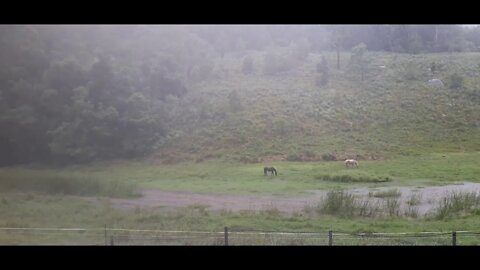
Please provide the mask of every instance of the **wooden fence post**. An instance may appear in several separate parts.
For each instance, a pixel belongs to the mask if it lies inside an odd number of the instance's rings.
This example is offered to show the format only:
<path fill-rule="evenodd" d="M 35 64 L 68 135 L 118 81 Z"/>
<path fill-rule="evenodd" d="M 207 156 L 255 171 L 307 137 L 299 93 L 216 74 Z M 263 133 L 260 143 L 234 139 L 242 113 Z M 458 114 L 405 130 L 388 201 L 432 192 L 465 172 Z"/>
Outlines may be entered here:
<path fill-rule="evenodd" d="M 225 227 L 224 230 L 224 236 L 225 242 L 225 246 L 228 246 L 228 227 Z"/>
<path fill-rule="evenodd" d="M 112 235 L 110 238 L 111 241 L 110 242 L 111 246 L 114 246 L 114 239 Z"/>
<path fill-rule="evenodd" d="M 456 246 L 457 242 L 456 231 L 453 231 L 452 234 L 452 245 L 455 246 Z"/>
<path fill-rule="evenodd" d="M 333 232 L 331 229 L 328 234 L 329 238 L 329 246 L 332 246 L 333 244 Z"/>
<path fill-rule="evenodd" d="M 105 223 L 105 245 L 108 245 L 107 234 L 107 226 Z"/>

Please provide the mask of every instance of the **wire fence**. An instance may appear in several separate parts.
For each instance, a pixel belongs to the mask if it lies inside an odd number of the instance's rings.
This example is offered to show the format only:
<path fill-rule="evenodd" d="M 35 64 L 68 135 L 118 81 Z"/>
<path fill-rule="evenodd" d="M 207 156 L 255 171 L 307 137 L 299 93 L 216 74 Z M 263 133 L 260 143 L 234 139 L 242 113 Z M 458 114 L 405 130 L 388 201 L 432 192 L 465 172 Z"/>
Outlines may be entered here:
<path fill-rule="evenodd" d="M 437 232 L 411 232 L 389 233 L 359 233 L 328 231 L 322 232 L 289 232 L 267 231 L 250 231 L 232 230 L 226 227 L 223 231 L 176 231 L 121 229 L 104 227 L 102 228 L 0 228 L 0 245 L 108 245 L 112 246 L 123 245 L 191 245 L 199 246 L 206 245 L 252 245 L 285 246 L 299 245 L 320 246 L 338 246 L 347 245 L 351 246 L 374 245 L 388 246 L 393 245 L 406 245 L 410 246 L 419 245 L 435 246 L 440 245 L 480 245 L 480 232 L 472 231 Z"/>

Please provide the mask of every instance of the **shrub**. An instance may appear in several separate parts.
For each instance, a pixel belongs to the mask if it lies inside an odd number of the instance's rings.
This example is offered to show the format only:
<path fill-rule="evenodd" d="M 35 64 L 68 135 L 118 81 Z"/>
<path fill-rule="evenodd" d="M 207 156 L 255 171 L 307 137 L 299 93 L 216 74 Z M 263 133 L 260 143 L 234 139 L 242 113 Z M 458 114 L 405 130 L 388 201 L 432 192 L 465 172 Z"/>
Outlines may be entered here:
<path fill-rule="evenodd" d="M 407 80 L 418 80 L 420 77 L 419 70 L 417 66 L 413 63 L 410 63 L 405 67 L 404 72 L 404 78 Z"/>
<path fill-rule="evenodd" d="M 450 88 L 455 89 L 463 88 L 464 84 L 464 77 L 456 73 L 452 74 L 448 77 L 449 86 Z"/>
<path fill-rule="evenodd" d="M 374 193 L 369 193 L 369 197 L 383 198 L 392 197 L 399 197 L 401 196 L 401 192 L 400 192 L 396 189 L 391 189 L 393 190 L 381 191 Z"/>
<path fill-rule="evenodd" d="M 307 150 L 304 152 L 306 157 L 310 158 L 314 158 L 315 157 L 315 153 L 313 151 Z"/>
<path fill-rule="evenodd" d="M 322 213 L 350 217 L 354 215 L 356 207 L 355 200 L 353 195 L 342 191 L 331 191 L 327 193 L 326 197 L 321 205 L 321 208 L 318 210 Z"/>
<path fill-rule="evenodd" d="M 387 182 L 392 180 L 388 177 L 372 176 L 362 176 L 342 175 L 332 175 L 334 176 L 326 175 L 319 175 L 315 176 L 315 179 L 327 181 L 340 182 Z"/>
<path fill-rule="evenodd" d="M 337 160 L 335 155 L 329 154 L 329 153 L 327 154 L 323 154 L 322 156 L 322 160 L 327 161 L 335 161 Z"/>
<path fill-rule="evenodd" d="M 133 184 L 110 180 L 102 180 L 95 178 L 89 177 L 48 173 L 35 173 L 27 171 L 20 171 L 22 172 L 9 173 L 5 173 L 2 175 L 3 181 L 0 181 L 0 190 L 16 190 L 37 192 L 49 194 L 62 194 L 67 195 L 90 196 L 126 197 L 133 197 L 138 196 L 137 187 Z"/>
<path fill-rule="evenodd" d="M 300 155 L 296 154 L 288 154 L 286 158 L 288 162 L 289 161 L 302 161 L 302 159 Z"/>
<path fill-rule="evenodd" d="M 480 205 L 480 195 L 478 195 L 474 192 L 469 193 L 453 192 L 441 199 L 439 206 L 434 210 L 434 217 L 437 219 L 442 219 L 454 216 L 460 214 L 461 212 L 465 212 L 471 210 L 471 209 Z"/>

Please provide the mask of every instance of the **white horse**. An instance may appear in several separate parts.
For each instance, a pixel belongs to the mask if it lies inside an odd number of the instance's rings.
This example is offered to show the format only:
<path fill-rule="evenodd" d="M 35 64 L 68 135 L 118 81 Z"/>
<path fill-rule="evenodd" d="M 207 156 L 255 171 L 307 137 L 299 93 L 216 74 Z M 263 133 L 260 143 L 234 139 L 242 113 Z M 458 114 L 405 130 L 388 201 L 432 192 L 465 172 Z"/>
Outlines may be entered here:
<path fill-rule="evenodd" d="M 345 165 L 347 168 L 352 167 L 358 167 L 358 161 L 354 159 L 346 159 L 344 163 L 345 163 Z"/>

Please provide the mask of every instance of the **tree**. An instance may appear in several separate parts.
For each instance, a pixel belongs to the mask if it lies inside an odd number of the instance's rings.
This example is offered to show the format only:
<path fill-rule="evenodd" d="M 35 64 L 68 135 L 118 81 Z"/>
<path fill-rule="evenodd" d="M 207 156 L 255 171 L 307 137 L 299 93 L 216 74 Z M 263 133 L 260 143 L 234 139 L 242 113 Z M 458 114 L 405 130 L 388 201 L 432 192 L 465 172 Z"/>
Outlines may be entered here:
<path fill-rule="evenodd" d="M 329 76 L 329 70 L 328 63 L 325 56 L 322 56 L 322 60 L 321 62 L 317 64 L 317 72 L 321 73 L 321 76 L 319 80 L 317 80 L 317 84 L 321 86 L 324 86 L 328 84 Z"/>
<path fill-rule="evenodd" d="M 331 31 L 332 35 L 332 43 L 336 51 L 337 57 L 337 69 L 340 69 L 340 52 L 343 46 L 344 41 L 346 37 L 346 30 L 345 26 L 330 26 L 329 29 Z"/>
<path fill-rule="evenodd" d="M 350 62 L 351 67 L 359 73 L 360 73 L 361 77 L 361 81 L 363 82 L 365 77 L 366 67 L 368 63 L 368 59 L 366 57 L 367 47 L 364 43 L 360 43 L 352 49 L 351 55 Z"/>
<path fill-rule="evenodd" d="M 436 70 L 437 70 L 437 68 L 435 62 L 432 62 L 430 68 L 431 73 L 432 71 L 432 75 L 434 75 Z"/>

